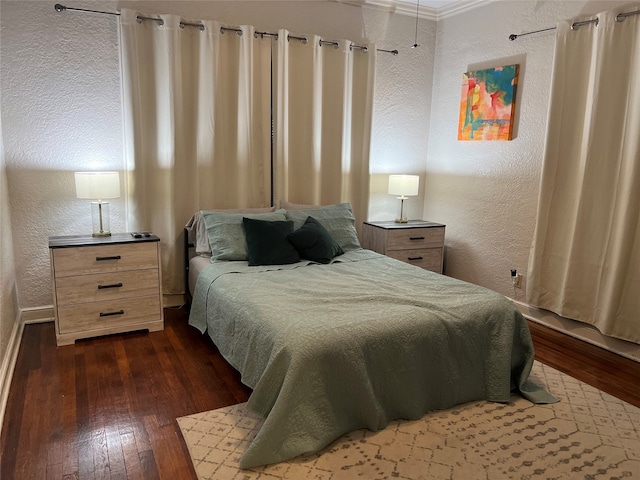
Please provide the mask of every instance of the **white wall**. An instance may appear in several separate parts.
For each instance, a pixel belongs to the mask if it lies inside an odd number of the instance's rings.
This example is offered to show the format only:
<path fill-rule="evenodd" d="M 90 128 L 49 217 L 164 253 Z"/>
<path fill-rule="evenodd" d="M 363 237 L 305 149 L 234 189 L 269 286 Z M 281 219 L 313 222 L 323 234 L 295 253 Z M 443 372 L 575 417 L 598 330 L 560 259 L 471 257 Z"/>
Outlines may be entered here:
<path fill-rule="evenodd" d="M 73 172 L 80 170 L 123 170 L 123 157 L 117 26 L 117 17 L 73 12 L 55 13 L 54 2 L 1 0 L 0 5 L 0 59 L 2 70 L 2 112 L 17 281 L 19 308 L 35 308 L 52 304 L 47 236 L 91 233 L 89 202 L 75 198 Z M 383 48 L 401 50 L 398 57 L 380 52 L 377 61 L 376 109 L 371 169 L 373 173 L 371 218 L 393 219 L 397 205 L 385 192 L 387 173 L 417 173 L 424 177 L 431 92 L 433 54 L 435 46 L 435 21 L 421 21 L 421 49 L 411 50 L 414 39 L 414 19 L 377 10 L 364 11 L 360 7 L 325 1 L 286 2 L 210 1 L 139 2 L 123 1 L 66 1 L 67 6 L 112 11 L 126 6 L 150 14 L 159 12 L 181 14 L 186 20 L 215 19 L 234 25 L 245 23 L 269 31 L 285 28 L 297 33 L 316 33 L 329 39 L 348 38 L 356 42 L 369 39 Z M 111 200 L 111 231 L 126 231 L 124 199 Z M 409 208 L 410 216 L 421 217 L 422 201 L 416 200 Z"/>
<path fill-rule="evenodd" d="M 526 275 L 531 240 L 535 224 L 539 183 L 542 163 L 554 46 L 554 32 L 536 34 L 509 41 L 507 35 L 552 27 L 559 21 L 584 13 L 595 13 L 627 2 L 545 1 L 495 1 L 481 8 L 439 21 L 437 36 L 425 205 L 425 219 L 446 224 L 446 274 L 484 286 L 513 297 L 514 291 L 511 285 L 510 269 L 514 268 Z M 515 63 L 521 64 L 517 89 L 514 137 L 513 141 L 457 141 L 457 133 L 462 74 L 468 71 Z M 516 298 L 524 300 L 524 289 L 516 291 Z"/>
<path fill-rule="evenodd" d="M 8 382 L 11 375 L 10 370 L 10 340 L 16 324 L 18 308 L 17 303 L 13 246 L 11 235 L 11 223 L 9 205 L 9 199 L 6 178 L 5 158 L 3 145 L 2 128 L 2 123 L 0 118 L 0 425 L 2 421 L 6 396 L 8 393 Z"/>
<path fill-rule="evenodd" d="M 48 235 L 91 233 L 90 202 L 75 198 L 73 171 L 99 169 L 122 170 L 122 139 L 118 55 L 115 17 L 87 15 L 65 16 L 55 13 L 52 2 L 28 1 L 24 2 L 2 1 L 0 5 L 0 60 L 2 67 L 2 117 L 7 175 L 11 213 L 19 308 L 34 308 L 52 304 L 51 282 L 48 247 Z M 111 201 L 111 227 L 113 231 L 124 230 L 123 199 Z"/>
<path fill-rule="evenodd" d="M 379 53 L 377 59 L 375 107 L 371 151 L 371 189 L 369 209 L 369 220 L 391 220 L 398 217 L 400 212 L 400 201 L 388 195 L 388 174 L 409 174 L 420 175 L 420 190 L 424 193 L 425 171 L 429 141 L 430 117 L 434 68 L 436 32 L 436 21 L 421 20 L 419 24 L 418 48 L 411 49 L 415 36 L 415 18 L 397 15 L 379 15 L 376 11 L 364 10 L 368 32 L 374 32 L 373 37 L 380 46 L 386 48 L 398 48 L 401 52 L 398 58 Z M 422 213 L 424 197 L 422 193 L 405 201 L 407 216 L 414 219 L 422 218 Z"/>

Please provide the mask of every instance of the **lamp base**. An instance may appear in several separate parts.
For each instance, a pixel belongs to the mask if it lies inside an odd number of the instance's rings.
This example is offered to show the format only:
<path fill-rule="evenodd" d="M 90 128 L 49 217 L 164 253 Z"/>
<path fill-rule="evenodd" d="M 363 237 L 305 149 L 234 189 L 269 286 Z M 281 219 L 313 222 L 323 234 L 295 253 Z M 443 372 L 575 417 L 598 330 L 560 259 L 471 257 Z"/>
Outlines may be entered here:
<path fill-rule="evenodd" d="M 408 223 L 408 219 L 404 215 L 404 200 L 407 198 L 403 196 L 399 197 L 398 197 L 401 201 L 400 217 L 395 219 L 395 223 Z"/>
<path fill-rule="evenodd" d="M 93 228 L 92 237 L 106 237 L 111 236 L 109 218 L 109 203 L 107 202 L 97 201 L 99 202 L 91 202 L 92 212 L 92 220 Z"/>

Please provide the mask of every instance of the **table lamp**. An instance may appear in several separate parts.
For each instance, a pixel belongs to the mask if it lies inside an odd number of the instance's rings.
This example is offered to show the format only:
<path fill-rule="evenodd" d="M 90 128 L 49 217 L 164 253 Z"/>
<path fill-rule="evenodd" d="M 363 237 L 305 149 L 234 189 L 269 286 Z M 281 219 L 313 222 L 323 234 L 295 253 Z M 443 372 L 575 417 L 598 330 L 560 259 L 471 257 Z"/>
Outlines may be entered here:
<path fill-rule="evenodd" d="M 391 195 L 398 195 L 398 197 L 401 201 L 400 217 L 395 220 L 396 223 L 407 223 L 408 219 L 404 216 L 403 205 L 405 199 L 409 196 L 414 196 L 418 195 L 419 185 L 419 176 L 415 175 L 390 175 L 389 178 L 388 193 Z"/>
<path fill-rule="evenodd" d="M 97 237 L 105 237 L 111 235 L 109 225 L 109 203 L 102 201 L 105 199 L 118 198 L 120 194 L 119 172 L 74 172 L 75 177 L 76 195 L 78 199 L 91 199 L 96 201 L 91 202 L 92 213 L 93 231 L 92 236 Z"/>

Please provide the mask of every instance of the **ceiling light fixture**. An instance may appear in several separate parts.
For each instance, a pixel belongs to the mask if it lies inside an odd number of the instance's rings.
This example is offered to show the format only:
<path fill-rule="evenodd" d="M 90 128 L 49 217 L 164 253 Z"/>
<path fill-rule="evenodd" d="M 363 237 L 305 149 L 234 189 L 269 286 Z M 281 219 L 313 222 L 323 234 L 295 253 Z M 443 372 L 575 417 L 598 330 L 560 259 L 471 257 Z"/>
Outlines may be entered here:
<path fill-rule="evenodd" d="M 415 35 L 414 44 L 410 47 L 412 48 L 416 48 L 420 46 L 417 42 L 418 30 L 418 22 L 419 10 L 420 2 L 421 1 L 417 0 L 416 12 L 415 31 Z"/>

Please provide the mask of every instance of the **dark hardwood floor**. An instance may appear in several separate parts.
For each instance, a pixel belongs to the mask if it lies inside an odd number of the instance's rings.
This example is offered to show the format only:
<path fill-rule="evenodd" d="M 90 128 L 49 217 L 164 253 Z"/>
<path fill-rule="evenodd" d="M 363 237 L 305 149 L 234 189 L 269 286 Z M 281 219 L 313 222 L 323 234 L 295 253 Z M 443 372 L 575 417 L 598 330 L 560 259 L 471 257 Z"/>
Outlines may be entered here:
<path fill-rule="evenodd" d="M 246 401 L 251 391 L 241 384 L 238 373 L 226 363 L 209 340 L 187 324 L 185 309 L 166 309 L 165 328 L 162 332 L 125 334 L 80 341 L 70 346 L 56 347 L 53 323 L 27 325 L 24 332 L 2 428 L 0 479 L 196 479 L 195 474 L 175 418 Z M 538 360 L 640 407 L 640 364 L 536 324 L 530 324 Z"/>
<path fill-rule="evenodd" d="M 251 390 L 241 384 L 238 373 L 228 365 L 208 339 L 186 323 L 186 310 L 165 309 L 165 330 L 159 332 L 126 334 L 79 341 L 75 345 L 56 347 L 53 323 L 26 325 L 16 365 L 2 429 L 1 449 L 2 455 L 0 479 L 197 479 L 175 418 L 246 401 Z"/>
<path fill-rule="evenodd" d="M 640 362 L 623 357 L 607 350 L 554 330 L 543 325 L 529 321 L 529 327 L 534 343 L 537 360 L 599 389 L 617 397 L 640 408 Z"/>

